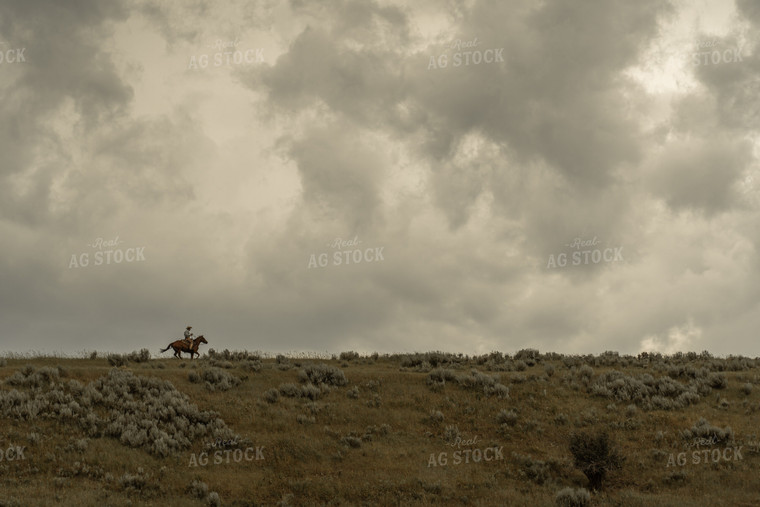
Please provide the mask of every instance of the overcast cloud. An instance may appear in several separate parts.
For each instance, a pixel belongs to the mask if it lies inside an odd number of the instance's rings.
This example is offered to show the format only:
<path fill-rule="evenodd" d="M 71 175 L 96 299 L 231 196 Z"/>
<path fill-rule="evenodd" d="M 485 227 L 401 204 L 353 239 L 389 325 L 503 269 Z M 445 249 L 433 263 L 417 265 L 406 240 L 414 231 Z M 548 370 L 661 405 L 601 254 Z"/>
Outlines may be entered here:
<path fill-rule="evenodd" d="M 153 351 L 180 337 L 186 325 L 209 339 L 209 347 L 268 351 L 389 352 L 440 350 L 476 354 L 525 348 L 571 353 L 709 350 L 716 354 L 759 355 L 760 292 L 760 7 L 752 0 L 610 1 L 515 0 L 419 1 L 163 1 L 29 0 L 0 3 L 0 186 L 0 306 L 4 352 Z"/>

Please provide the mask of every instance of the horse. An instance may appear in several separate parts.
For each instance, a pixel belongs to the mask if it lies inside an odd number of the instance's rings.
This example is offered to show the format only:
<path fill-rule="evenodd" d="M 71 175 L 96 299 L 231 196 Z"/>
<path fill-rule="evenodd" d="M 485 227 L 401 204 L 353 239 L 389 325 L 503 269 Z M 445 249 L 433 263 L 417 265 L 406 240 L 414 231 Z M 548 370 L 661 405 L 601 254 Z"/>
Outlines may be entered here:
<path fill-rule="evenodd" d="M 200 355 L 198 348 L 201 343 L 209 344 L 202 334 L 201 335 L 192 340 L 192 345 L 189 346 L 185 340 L 178 340 L 171 343 L 164 349 L 159 351 L 162 353 L 165 352 L 170 348 L 174 348 L 174 357 L 181 358 L 181 352 L 191 353 L 191 361 L 195 354 Z"/>

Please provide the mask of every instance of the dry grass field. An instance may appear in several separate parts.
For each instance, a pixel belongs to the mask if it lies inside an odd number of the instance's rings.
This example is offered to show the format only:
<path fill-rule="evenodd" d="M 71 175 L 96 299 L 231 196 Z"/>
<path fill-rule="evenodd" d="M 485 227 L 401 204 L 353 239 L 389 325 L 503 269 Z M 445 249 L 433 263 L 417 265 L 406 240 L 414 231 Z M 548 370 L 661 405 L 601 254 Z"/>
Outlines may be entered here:
<path fill-rule="evenodd" d="M 760 506 L 760 460 L 757 434 L 760 417 L 760 360 L 740 357 L 714 358 L 707 354 L 566 356 L 527 349 L 512 355 L 497 353 L 475 357 L 438 353 L 360 356 L 350 352 L 328 359 L 260 355 L 211 349 L 200 359 L 151 358 L 147 351 L 104 357 L 8 357 L 0 360 L 0 506 L 72 505 L 91 506 L 149 505 L 162 506 L 221 505 L 483 505 Z"/>

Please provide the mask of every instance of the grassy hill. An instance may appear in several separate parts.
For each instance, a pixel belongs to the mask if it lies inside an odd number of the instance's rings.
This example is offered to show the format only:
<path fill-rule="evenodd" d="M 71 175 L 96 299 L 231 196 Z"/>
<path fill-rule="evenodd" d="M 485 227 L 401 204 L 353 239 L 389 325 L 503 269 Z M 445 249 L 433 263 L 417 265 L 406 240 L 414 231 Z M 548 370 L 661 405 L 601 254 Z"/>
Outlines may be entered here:
<path fill-rule="evenodd" d="M 199 360 L 151 359 L 149 352 L 79 358 L 33 357 L 0 359 L 0 505 L 200 505 L 661 505 L 760 505 L 760 449 L 757 436 L 760 407 L 760 360 L 740 357 L 714 358 L 707 354 L 566 356 L 527 349 L 510 356 L 498 353 L 475 357 L 438 353 L 360 356 L 352 351 L 330 359 L 283 357 L 270 358 L 248 352 L 210 351 Z M 595 491 L 582 469 L 593 474 L 594 465 L 603 474 Z"/>

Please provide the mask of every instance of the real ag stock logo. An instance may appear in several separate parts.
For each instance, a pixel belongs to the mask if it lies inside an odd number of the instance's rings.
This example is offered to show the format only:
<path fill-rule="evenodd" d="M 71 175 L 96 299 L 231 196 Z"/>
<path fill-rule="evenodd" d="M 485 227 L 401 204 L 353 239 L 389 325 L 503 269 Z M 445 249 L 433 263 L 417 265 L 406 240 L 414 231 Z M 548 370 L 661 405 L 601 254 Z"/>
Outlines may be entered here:
<path fill-rule="evenodd" d="M 455 67 L 485 64 L 504 63 L 503 53 L 505 48 L 499 48 L 477 49 L 481 44 L 477 37 L 468 41 L 463 41 L 459 39 L 451 43 L 447 51 L 436 58 L 435 56 L 430 56 L 429 62 L 427 70 L 449 67 L 449 50 L 456 50 L 451 55 L 451 67 Z"/>
<path fill-rule="evenodd" d="M 0 446 L 0 462 L 5 461 L 26 460 L 24 453 L 26 447 L 13 445 L 11 444 L 8 448 L 4 449 Z"/>
<path fill-rule="evenodd" d="M 721 461 L 731 461 L 744 460 L 741 452 L 742 446 L 736 447 L 732 445 L 721 450 L 720 448 L 699 450 L 695 450 L 691 452 L 691 464 L 696 465 L 703 463 L 708 464 L 710 460 L 714 463 Z M 666 469 L 672 466 L 683 466 L 687 464 L 689 453 L 681 452 L 674 457 L 673 453 L 670 454 L 666 465 Z"/>
<path fill-rule="evenodd" d="M 124 242 L 117 236 L 111 240 L 106 240 L 101 237 L 97 238 L 93 243 L 86 245 L 96 251 L 92 252 L 83 252 L 79 254 L 72 254 L 69 265 L 69 269 L 76 268 L 84 268 L 90 266 L 90 253 L 93 253 L 93 266 L 116 264 L 146 261 L 144 253 L 145 247 L 114 248 Z"/>
<path fill-rule="evenodd" d="M 601 249 L 588 247 L 596 247 L 600 243 L 596 236 L 592 239 L 575 238 L 571 243 L 565 245 L 565 247 L 576 249 L 570 255 L 570 262 L 574 266 L 593 264 L 598 264 L 602 261 L 606 263 L 625 261 L 622 255 L 623 246 Z M 565 268 L 568 264 L 568 254 L 563 252 L 556 255 L 550 254 L 546 268 Z"/>
<path fill-rule="evenodd" d="M 478 463 L 482 461 L 488 462 L 496 460 L 503 460 L 503 446 L 492 446 L 484 448 L 469 448 L 477 443 L 478 439 L 477 435 L 473 438 L 464 440 L 458 434 L 452 442 L 445 445 L 458 449 L 451 453 L 451 464 L 456 465 L 474 463 Z M 428 460 L 427 467 L 447 466 L 449 462 L 449 452 L 440 452 L 438 453 L 431 453 Z M 466 448 L 462 449 L 463 445 Z"/>
<path fill-rule="evenodd" d="M 225 41 L 219 38 L 213 43 L 205 47 L 217 50 L 213 53 L 205 53 L 191 56 L 187 69 L 205 69 L 210 66 L 216 67 L 238 65 L 248 65 L 264 62 L 263 48 L 249 49 L 238 48 L 241 40 L 237 39 Z"/>
<path fill-rule="evenodd" d="M 345 240 L 338 238 L 326 245 L 336 250 L 332 252 L 332 266 L 366 263 L 384 261 L 383 251 L 384 247 L 357 248 L 361 242 L 356 235 L 352 240 Z M 328 266 L 330 258 L 327 253 L 312 254 L 309 256 L 308 269 Z M 348 247 L 353 247 L 350 249 L 343 249 Z"/>
<path fill-rule="evenodd" d="M 719 45 L 717 40 L 714 39 L 709 41 L 697 41 L 697 48 L 701 50 L 706 49 L 706 51 L 701 51 L 692 53 L 692 64 L 695 66 L 716 65 L 722 63 L 732 63 L 743 62 L 742 55 L 742 51 L 743 47 L 733 47 L 721 50 L 717 48 Z"/>
<path fill-rule="evenodd" d="M 25 54 L 25 48 L 16 48 L 6 49 L 7 43 L 0 41 L 0 64 L 26 63 Z"/>
<path fill-rule="evenodd" d="M 191 453 L 188 467 L 208 466 L 210 457 L 212 459 L 211 464 L 215 465 L 228 464 L 232 462 L 239 463 L 243 461 L 260 461 L 265 459 L 263 450 L 266 446 L 258 446 L 254 447 L 248 447 L 244 450 L 239 448 L 235 449 L 231 449 L 217 450 L 212 453 L 204 451 L 198 454 Z"/>

